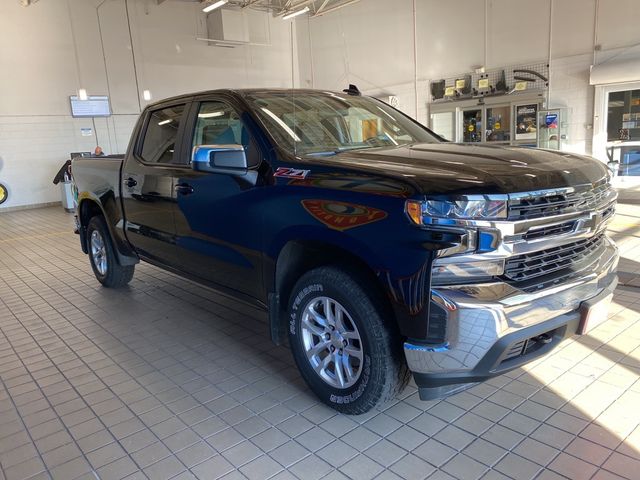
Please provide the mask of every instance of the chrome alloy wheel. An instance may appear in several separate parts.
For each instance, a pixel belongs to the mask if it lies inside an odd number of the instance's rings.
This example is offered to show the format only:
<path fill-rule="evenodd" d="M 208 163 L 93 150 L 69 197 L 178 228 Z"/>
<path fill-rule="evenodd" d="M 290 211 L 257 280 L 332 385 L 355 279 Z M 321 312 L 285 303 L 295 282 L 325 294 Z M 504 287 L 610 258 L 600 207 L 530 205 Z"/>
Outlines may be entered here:
<path fill-rule="evenodd" d="M 99 231 L 93 230 L 91 234 L 90 241 L 91 255 L 92 261 L 101 276 L 106 275 L 108 266 L 107 263 L 107 257 L 105 243 L 103 238 Z"/>
<path fill-rule="evenodd" d="M 344 389 L 353 386 L 360 377 L 364 361 L 362 340 L 357 328 L 350 315 L 340 303 L 328 297 L 315 297 L 308 302 L 301 316 L 301 329 L 303 345 L 307 358 L 312 368 L 326 383 L 335 388 Z"/>

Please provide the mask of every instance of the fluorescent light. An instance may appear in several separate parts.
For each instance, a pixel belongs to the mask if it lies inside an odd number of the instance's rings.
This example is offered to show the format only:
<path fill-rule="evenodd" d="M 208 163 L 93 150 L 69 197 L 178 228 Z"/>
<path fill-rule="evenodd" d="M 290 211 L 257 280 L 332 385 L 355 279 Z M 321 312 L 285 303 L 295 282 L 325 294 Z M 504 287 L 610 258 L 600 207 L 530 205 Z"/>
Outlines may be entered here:
<path fill-rule="evenodd" d="M 78 92 L 78 98 L 83 101 L 88 100 L 88 95 L 86 89 L 79 89 Z"/>
<path fill-rule="evenodd" d="M 262 110 L 264 112 L 272 118 L 279 125 L 292 137 L 294 141 L 298 142 L 302 141 L 300 139 L 290 127 L 270 110 L 263 107 Z"/>
<path fill-rule="evenodd" d="M 216 9 L 224 5 L 229 1 L 227 0 L 219 0 L 214 3 L 207 6 L 202 9 L 203 12 L 207 13 Z"/>
<path fill-rule="evenodd" d="M 217 111 L 215 112 L 203 113 L 199 113 L 198 116 L 200 118 L 207 118 L 218 117 L 224 115 L 225 112 L 221 111 Z"/>
<path fill-rule="evenodd" d="M 307 6 L 302 9 L 288 14 L 287 14 L 282 17 L 283 20 L 287 20 L 297 16 L 305 13 L 310 11 L 308 10 L 310 10 L 308 6 Z"/>
<path fill-rule="evenodd" d="M 158 122 L 158 124 L 159 126 L 168 124 L 172 122 L 172 119 L 168 119 Z"/>
<path fill-rule="evenodd" d="M 150 101 L 152 98 L 151 92 L 148 90 L 144 90 L 143 93 L 143 99 L 146 101 Z"/>

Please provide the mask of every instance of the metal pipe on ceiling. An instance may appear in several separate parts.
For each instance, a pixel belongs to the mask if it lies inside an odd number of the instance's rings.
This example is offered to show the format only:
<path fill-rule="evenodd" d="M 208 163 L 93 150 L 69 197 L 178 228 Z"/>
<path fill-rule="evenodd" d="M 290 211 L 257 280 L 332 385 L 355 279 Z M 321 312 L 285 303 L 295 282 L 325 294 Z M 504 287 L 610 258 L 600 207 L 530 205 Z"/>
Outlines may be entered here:
<path fill-rule="evenodd" d="M 356 3 L 360 1 L 361 0 L 350 0 L 346 2 L 326 9 L 311 16 L 312 18 L 320 16 L 333 12 L 342 8 Z"/>

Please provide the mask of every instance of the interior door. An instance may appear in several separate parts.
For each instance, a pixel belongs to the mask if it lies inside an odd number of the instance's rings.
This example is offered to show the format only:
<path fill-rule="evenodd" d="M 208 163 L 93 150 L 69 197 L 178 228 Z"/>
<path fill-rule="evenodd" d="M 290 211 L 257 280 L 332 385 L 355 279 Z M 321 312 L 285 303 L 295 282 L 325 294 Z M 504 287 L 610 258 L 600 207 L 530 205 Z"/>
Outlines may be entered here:
<path fill-rule="evenodd" d="M 627 183 L 631 182 L 637 184 L 640 180 L 640 89 L 634 88 L 626 90 L 609 91 L 607 98 L 607 113 L 606 122 L 607 140 L 606 144 L 608 160 L 616 173 L 620 182 Z"/>
<path fill-rule="evenodd" d="M 129 156 L 123 168 L 122 179 L 122 199 L 127 222 L 125 228 L 128 239 L 140 254 L 149 259 L 167 265 L 175 266 L 178 261 L 174 250 L 175 236 L 174 207 L 175 202 L 174 185 L 184 166 L 176 147 L 180 142 L 188 104 L 181 103 L 162 107 L 148 113 L 144 124 L 142 141 L 134 148 L 133 155 Z"/>
<path fill-rule="evenodd" d="M 193 105 L 193 125 L 190 129 L 191 140 L 184 138 L 192 147 L 203 145 L 243 145 L 247 158 L 250 171 L 241 173 L 195 171 L 190 169 L 183 171 L 176 184 L 176 224 L 177 242 L 184 267 L 190 273 L 217 285 L 258 298 L 262 297 L 261 217 L 259 197 L 262 193 L 258 172 L 261 156 L 259 148 L 240 116 L 238 110 L 226 101 L 213 99 Z"/>

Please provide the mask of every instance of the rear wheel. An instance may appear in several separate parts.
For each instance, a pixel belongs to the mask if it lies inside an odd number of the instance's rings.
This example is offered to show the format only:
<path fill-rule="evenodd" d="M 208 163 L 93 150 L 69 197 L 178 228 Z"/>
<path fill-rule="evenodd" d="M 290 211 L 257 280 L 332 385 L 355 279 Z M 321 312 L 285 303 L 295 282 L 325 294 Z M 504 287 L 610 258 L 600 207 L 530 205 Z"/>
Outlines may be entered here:
<path fill-rule="evenodd" d="M 91 219 L 87 228 L 88 251 L 92 268 L 96 277 L 105 287 L 116 288 L 124 286 L 130 282 L 133 276 L 135 267 L 133 265 L 129 266 L 122 266 L 118 262 L 108 229 L 102 216 L 94 216 Z"/>
<path fill-rule="evenodd" d="M 409 372 L 402 356 L 401 341 L 393 329 L 388 327 L 383 320 L 386 311 L 369 296 L 361 279 L 336 267 L 322 267 L 313 270 L 302 276 L 293 289 L 289 306 L 289 337 L 294 358 L 303 377 L 310 387 L 323 402 L 344 413 L 361 414 L 393 398 L 406 384 L 409 378 Z"/>

